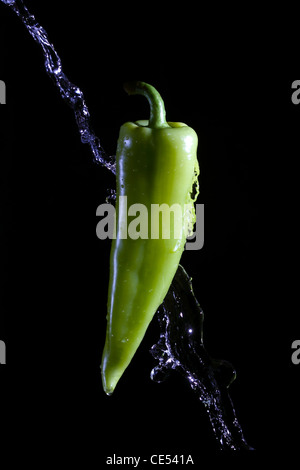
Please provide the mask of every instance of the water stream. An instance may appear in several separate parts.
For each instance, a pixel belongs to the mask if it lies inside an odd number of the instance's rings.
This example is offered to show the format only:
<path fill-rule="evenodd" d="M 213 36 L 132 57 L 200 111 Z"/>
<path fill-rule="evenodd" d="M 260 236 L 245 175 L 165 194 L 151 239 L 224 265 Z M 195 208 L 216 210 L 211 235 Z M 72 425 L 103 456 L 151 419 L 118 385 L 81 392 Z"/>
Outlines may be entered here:
<path fill-rule="evenodd" d="M 0 0 L 4 3 L 10 6 L 21 20 L 34 40 L 39 44 L 42 50 L 44 59 L 45 70 L 56 86 L 62 98 L 70 107 L 74 113 L 76 123 L 80 134 L 81 142 L 89 145 L 95 161 L 100 163 L 115 174 L 115 157 L 109 157 L 105 152 L 101 145 L 100 140 L 95 134 L 91 126 L 91 119 L 89 110 L 85 101 L 84 95 L 80 88 L 72 83 L 65 74 L 62 69 L 62 65 L 61 60 L 49 38 L 47 33 L 43 27 L 37 22 L 33 14 L 32 15 L 24 4 L 22 0 Z"/>
<path fill-rule="evenodd" d="M 157 343 L 152 347 L 151 352 L 158 363 L 151 373 L 152 380 L 160 382 L 173 372 L 178 372 L 183 375 L 208 413 L 212 427 L 220 449 L 225 450 L 248 450 L 252 449 L 246 442 L 241 428 L 238 422 L 232 402 L 228 392 L 228 387 L 235 377 L 235 372 L 232 366 L 226 361 L 216 361 L 209 356 L 204 346 L 203 339 L 203 311 L 194 295 L 190 278 L 184 269 L 180 265 L 164 302 L 156 314 L 161 330 L 160 337 Z M 115 157 L 107 155 L 101 145 L 100 140 L 95 134 L 91 126 L 91 117 L 82 91 L 70 81 L 63 71 L 61 61 L 45 30 L 36 20 L 21 0 L 0 0 L 11 8 L 18 16 L 32 37 L 41 47 L 44 59 L 45 70 L 54 83 L 62 98 L 72 108 L 82 143 L 89 145 L 94 161 L 101 164 L 115 174 Z"/>

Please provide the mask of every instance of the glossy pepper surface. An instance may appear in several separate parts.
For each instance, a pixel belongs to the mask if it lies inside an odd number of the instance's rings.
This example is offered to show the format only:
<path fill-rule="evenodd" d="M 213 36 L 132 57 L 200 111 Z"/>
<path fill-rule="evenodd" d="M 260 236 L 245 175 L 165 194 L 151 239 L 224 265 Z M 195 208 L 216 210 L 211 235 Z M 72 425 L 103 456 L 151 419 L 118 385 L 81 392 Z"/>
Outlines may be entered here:
<path fill-rule="evenodd" d="M 198 180 L 199 168 L 196 154 L 198 141 L 195 131 L 182 123 L 166 122 L 164 104 L 158 92 L 151 86 L 143 82 L 136 82 L 125 85 L 125 90 L 130 94 L 142 94 L 148 99 L 150 106 L 150 121 L 127 122 L 121 127 L 116 151 L 116 178 L 117 182 L 116 201 L 116 236 L 112 243 L 110 259 L 110 272 L 106 338 L 101 365 L 103 388 L 110 395 L 136 352 L 155 313 L 167 293 L 179 264 L 188 233 L 192 230 L 195 220 L 194 202 L 198 194 Z M 124 228 L 128 222 L 129 214 L 135 215 L 139 203 L 146 209 L 147 217 L 142 220 L 148 231 L 130 237 L 125 235 Z M 158 208 L 172 208 L 164 214 L 171 217 L 154 217 Z M 126 196 L 126 205 L 122 202 L 120 196 Z"/>

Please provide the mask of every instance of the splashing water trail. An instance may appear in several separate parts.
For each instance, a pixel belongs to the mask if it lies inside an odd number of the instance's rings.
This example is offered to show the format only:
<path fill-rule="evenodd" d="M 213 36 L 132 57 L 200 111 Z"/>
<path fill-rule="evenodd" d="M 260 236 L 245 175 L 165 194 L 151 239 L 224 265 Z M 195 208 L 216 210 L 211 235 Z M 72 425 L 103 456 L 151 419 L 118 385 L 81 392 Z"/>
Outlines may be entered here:
<path fill-rule="evenodd" d="M 245 440 L 228 392 L 228 387 L 235 377 L 235 372 L 230 364 L 225 361 L 216 361 L 209 356 L 203 344 L 203 312 L 192 290 L 191 279 L 180 265 L 165 300 L 157 313 L 157 317 L 161 331 L 159 340 L 150 351 L 159 364 L 151 371 L 151 379 L 159 383 L 166 378 L 171 371 L 177 371 L 187 380 L 190 386 L 204 406 L 208 413 L 212 427 L 220 449 L 241 450 L 252 450 Z M 34 40 L 39 44 L 43 52 L 45 69 L 57 88 L 62 98 L 73 110 L 82 143 L 89 145 L 95 162 L 99 163 L 115 174 L 116 170 L 115 157 L 107 155 L 101 146 L 100 140 L 95 134 L 91 127 L 90 113 L 81 90 L 69 80 L 62 70 L 61 60 L 50 40 L 47 33 L 25 6 L 22 0 L 0 0 L 11 8 L 21 20 Z M 110 203 L 115 201 L 115 192 L 111 191 L 107 198 Z"/>
<path fill-rule="evenodd" d="M 45 68 L 47 73 L 54 82 L 62 98 L 70 107 L 74 111 L 75 118 L 80 135 L 82 144 L 88 144 L 92 152 L 95 161 L 100 163 L 115 174 L 115 156 L 107 156 L 103 148 L 101 147 L 100 140 L 95 134 L 91 127 L 91 122 L 89 110 L 84 98 L 83 92 L 77 86 L 73 84 L 63 72 L 61 60 L 53 45 L 50 41 L 47 33 L 43 27 L 37 22 L 34 16 L 28 10 L 22 0 L 0 0 L 5 4 L 11 7 L 16 14 L 20 18 L 30 34 L 33 38 L 42 48 L 45 64 Z"/>
<path fill-rule="evenodd" d="M 167 295 L 157 314 L 161 332 L 159 342 L 152 347 L 151 352 L 154 358 L 158 360 L 158 365 L 152 370 L 151 375 L 152 380 L 159 382 L 163 381 L 172 371 L 177 371 L 187 380 L 190 386 L 207 411 L 216 438 L 222 450 L 252 450 L 245 439 L 235 413 L 231 399 L 228 393 L 228 388 L 235 378 L 235 371 L 228 361 L 211 359 L 205 348 L 203 341 L 203 324 L 204 314 L 193 292 L 191 280 L 182 266 L 180 265 Z"/>

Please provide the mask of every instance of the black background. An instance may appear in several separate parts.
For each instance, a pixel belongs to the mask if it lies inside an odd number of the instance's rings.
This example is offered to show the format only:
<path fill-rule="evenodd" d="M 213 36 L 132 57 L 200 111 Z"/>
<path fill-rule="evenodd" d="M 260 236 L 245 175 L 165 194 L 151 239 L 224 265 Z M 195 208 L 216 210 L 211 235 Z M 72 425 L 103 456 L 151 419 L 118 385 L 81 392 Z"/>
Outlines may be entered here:
<path fill-rule="evenodd" d="M 47 31 L 61 58 L 66 76 L 83 91 L 91 113 L 93 127 L 107 153 L 114 155 L 119 128 L 124 121 L 148 118 L 148 104 L 142 97 L 128 97 L 122 87 L 125 80 L 140 79 L 154 85 L 164 98 L 168 120 L 187 122 L 199 135 L 200 191 L 198 202 L 205 204 L 205 242 L 202 250 L 184 252 L 181 262 L 193 279 L 194 290 L 205 313 L 204 341 L 211 356 L 231 361 L 237 371 L 237 379 L 231 387 L 231 396 L 247 441 L 260 452 L 270 456 L 281 451 L 287 456 L 296 450 L 299 439 L 299 367 L 291 363 L 291 343 L 300 337 L 297 291 L 298 287 L 298 169 L 297 164 L 300 109 L 291 102 L 291 83 L 299 77 L 293 62 L 269 33 L 264 34 L 264 23 L 220 28 L 223 14 L 209 16 L 211 28 L 207 27 L 205 16 L 190 7 L 162 10 L 154 4 L 143 9 L 137 4 L 102 6 L 97 9 L 94 2 L 29 1 L 27 5 Z M 7 366 L 1 369 L 1 413 L 8 441 L 19 438 L 30 454 L 38 446 L 54 457 L 61 448 L 67 456 L 94 456 L 96 464 L 103 464 L 108 455 L 191 454 L 198 463 L 202 454 L 217 455 L 217 449 L 207 416 L 186 383 L 176 374 L 160 386 L 149 379 L 150 372 L 155 363 L 148 351 L 159 335 L 155 320 L 112 397 L 107 397 L 102 390 L 99 366 L 104 342 L 110 242 L 96 239 L 96 210 L 115 183 L 113 175 L 93 162 L 89 149 L 81 143 L 72 112 L 62 100 L 44 69 L 42 54 L 19 20 L 7 6 L 0 4 L 1 63 L 0 77 L 7 85 L 7 104 L 0 107 L 1 255 L 1 310 L 0 337 L 7 345 Z"/>

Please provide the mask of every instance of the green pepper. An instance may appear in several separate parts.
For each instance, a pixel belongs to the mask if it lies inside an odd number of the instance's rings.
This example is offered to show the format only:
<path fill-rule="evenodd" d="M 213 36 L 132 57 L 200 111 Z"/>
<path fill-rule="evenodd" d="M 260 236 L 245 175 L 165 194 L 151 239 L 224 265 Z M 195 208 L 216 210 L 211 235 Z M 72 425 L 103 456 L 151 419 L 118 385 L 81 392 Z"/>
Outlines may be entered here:
<path fill-rule="evenodd" d="M 135 82 L 124 85 L 128 94 L 140 94 L 146 97 L 150 105 L 150 121 L 128 122 L 121 126 L 116 153 L 116 236 L 112 243 L 110 259 L 110 272 L 106 339 L 101 366 L 104 391 L 109 395 L 113 392 L 117 383 L 136 352 L 154 315 L 167 293 L 177 269 L 187 237 L 192 230 L 196 218 L 194 204 L 199 191 L 198 179 L 199 169 L 196 153 L 198 141 L 197 135 L 194 130 L 182 123 L 166 122 L 164 102 L 158 92 L 150 85 L 143 82 Z M 124 238 L 124 224 L 126 223 L 130 207 L 136 208 L 135 204 L 142 204 L 147 210 L 147 216 L 144 221 L 148 227 L 148 237 L 143 233 L 138 236 Z M 172 214 L 170 227 L 161 226 L 159 219 L 152 216 L 160 208 L 165 208 L 162 217 Z M 123 204 L 121 196 L 127 196 L 127 205 Z M 182 210 L 173 211 L 172 207 Z"/>

